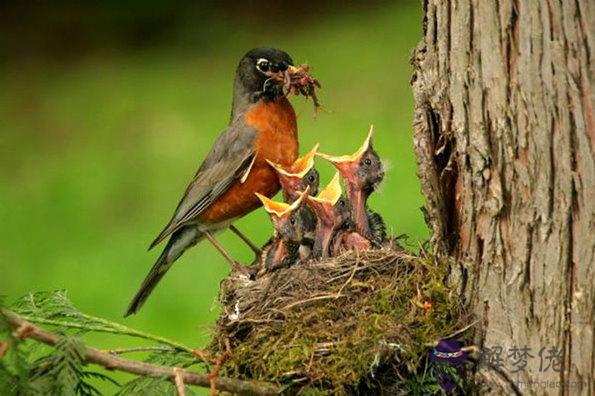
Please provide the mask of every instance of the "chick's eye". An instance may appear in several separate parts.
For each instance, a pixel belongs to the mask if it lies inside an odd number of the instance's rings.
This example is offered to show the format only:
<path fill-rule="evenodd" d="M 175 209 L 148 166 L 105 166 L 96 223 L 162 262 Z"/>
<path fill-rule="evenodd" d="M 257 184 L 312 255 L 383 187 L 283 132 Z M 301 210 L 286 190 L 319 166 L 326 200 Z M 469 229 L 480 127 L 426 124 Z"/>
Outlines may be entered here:
<path fill-rule="evenodd" d="M 339 204 L 341 207 L 345 207 L 346 203 L 345 200 L 341 199 L 339 202 Z"/>
<path fill-rule="evenodd" d="M 270 65 L 268 60 L 263 58 L 259 58 L 256 64 L 257 69 L 262 72 L 268 72 L 270 68 Z"/>
<path fill-rule="evenodd" d="M 364 161 L 364 164 L 369 166 L 369 164 L 370 166 L 372 162 L 370 158 L 366 158 Z"/>
<path fill-rule="evenodd" d="M 314 182 L 315 180 L 315 179 L 314 175 L 309 175 L 308 177 L 308 181 L 310 182 Z"/>
<path fill-rule="evenodd" d="M 296 221 L 297 220 L 293 217 L 290 218 L 290 223 L 293 225 L 295 225 Z"/>

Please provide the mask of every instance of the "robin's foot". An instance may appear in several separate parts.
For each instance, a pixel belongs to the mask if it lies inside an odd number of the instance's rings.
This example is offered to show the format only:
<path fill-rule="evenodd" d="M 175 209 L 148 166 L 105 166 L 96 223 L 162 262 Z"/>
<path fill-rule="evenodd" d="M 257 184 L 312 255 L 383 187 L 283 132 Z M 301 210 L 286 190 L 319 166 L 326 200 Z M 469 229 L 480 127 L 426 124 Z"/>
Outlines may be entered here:
<path fill-rule="evenodd" d="M 248 267 L 241 264 L 236 261 L 235 261 L 231 264 L 232 270 L 232 271 L 248 277 L 248 278 L 252 278 L 254 274 L 254 271 L 252 267 Z"/>
<path fill-rule="evenodd" d="M 242 265 L 235 260 L 218 241 L 214 238 L 210 232 L 204 231 L 205 236 L 213 245 L 224 257 L 228 262 L 232 268 L 232 270 L 248 276 L 250 277 L 250 272 L 248 268 Z"/>

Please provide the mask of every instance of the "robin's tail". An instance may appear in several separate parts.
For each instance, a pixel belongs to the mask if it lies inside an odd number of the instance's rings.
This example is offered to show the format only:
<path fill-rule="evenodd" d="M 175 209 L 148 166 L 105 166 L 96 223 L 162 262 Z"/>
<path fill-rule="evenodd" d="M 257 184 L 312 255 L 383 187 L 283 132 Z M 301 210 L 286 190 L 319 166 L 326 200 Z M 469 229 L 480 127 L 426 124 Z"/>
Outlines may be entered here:
<path fill-rule="evenodd" d="M 128 316 L 137 312 L 142 306 L 161 279 L 177 259 L 190 247 L 194 245 L 204 237 L 202 233 L 194 226 L 186 226 L 173 233 L 163 251 L 144 280 L 139 290 L 130 303 L 124 316 Z"/>

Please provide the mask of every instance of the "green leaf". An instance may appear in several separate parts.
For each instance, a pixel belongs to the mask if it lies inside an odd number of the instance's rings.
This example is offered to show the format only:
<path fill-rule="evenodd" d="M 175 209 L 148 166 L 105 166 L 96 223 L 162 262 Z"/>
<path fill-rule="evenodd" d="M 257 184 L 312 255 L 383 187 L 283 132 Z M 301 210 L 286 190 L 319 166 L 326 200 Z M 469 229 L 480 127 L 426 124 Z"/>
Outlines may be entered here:
<path fill-rule="evenodd" d="M 114 380 L 102 374 L 85 370 L 84 345 L 75 337 L 63 336 L 53 351 L 49 354 L 34 361 L 31 366 L 31 377 L 30 382 L 35 393 L 44 394 L 74 395 L 85 396 L 89 396 L 100 395 L 100 392 L 92 385 L 87 381 L 92 378 L 100 378 L 118 384 Z"/>
<path fill-rule="evenodd" d="M 70 301 L 65 290 L 59 290 L 51 292 L 44 291 L 31 293 L 18 300 L 11 309 L 21 316 L 23 319 L 36 323 L 54 326 L 58 330 L 64 332 L 71 330 L 76 330 L 80 333 L 91 332 L 103 332 L 130 336 L 155 341 L 161 344 L 168 345 L 182 351 L 192 352 L 192 348 L 166 338 L 145 333 L 128 327 L 124 325 L 101 318 L 85 314 L 78 311 Z"/>

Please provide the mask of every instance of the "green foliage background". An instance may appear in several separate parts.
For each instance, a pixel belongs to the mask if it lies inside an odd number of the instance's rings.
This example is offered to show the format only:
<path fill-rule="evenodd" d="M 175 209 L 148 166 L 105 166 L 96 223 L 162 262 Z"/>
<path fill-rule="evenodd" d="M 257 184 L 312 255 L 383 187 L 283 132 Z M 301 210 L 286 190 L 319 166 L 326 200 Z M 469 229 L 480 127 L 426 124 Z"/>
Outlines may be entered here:
<path fill-rule="evenodd" d="M 298 17 L 258 21 L 225 15 L 188 28 L 184 35 L 196 40 L 165 40 L 133 49 L 105 46 L 75 58 L 42 60 L 26 57 L 0 62 L 0 293 L 10 301 L 33 290 L 68 289 L 71 300 L 83 311 L 117 321 L 159 252 L 145 252 L 149 242 L 167 221 L 185 187 L 220 130 L 225 127 L 229 116 L 232 80 L 236 64 L 245 51 L 261 44 L 286 49 L 298 63 L 309 61 L 323 86 L 319 94 L 324 108 L 315 120 L 310 103 L 301 98 L 292 99 L 298 113 L 302 152 L 319 142 L 322 151 L 334 154 L 353 152 L 361 143 L 371 122 L 376 126 L 376 150 L 392 164 L 381 192 L 372 198 L 371 207 L 383 214 L 392 234 L 409 234 L 413 243 L 428 236 L 419 207 L 424 203 L 419 191 L 411 137 L 413 101 L 409 84 L 410 74 L 409 57 L 421 34 L 421 10 L 416 0 L 363 7 L 341 7 L 341 3 L 302 22 Z M 199 347 L 204 345 L 218 312 L 214 303 L 220 281 L 230 268 L 211 246 L 202 244 L 188 252 L 167 275 L 139 314 L 124 321 L 127 325 Z M 272 228 L 261 209 L 238 222 L 238 227 L 261 243 L 269 237 Z M 241 261 L 250 262 L 253 254 L 228 232 L 218 237 Z M 113 338 L 104 336 L 90 339 L 96 346 L 128 346 Z M 323 182 L 331 178 L 332 168 L 321 161 L 318 166 Z"/>

